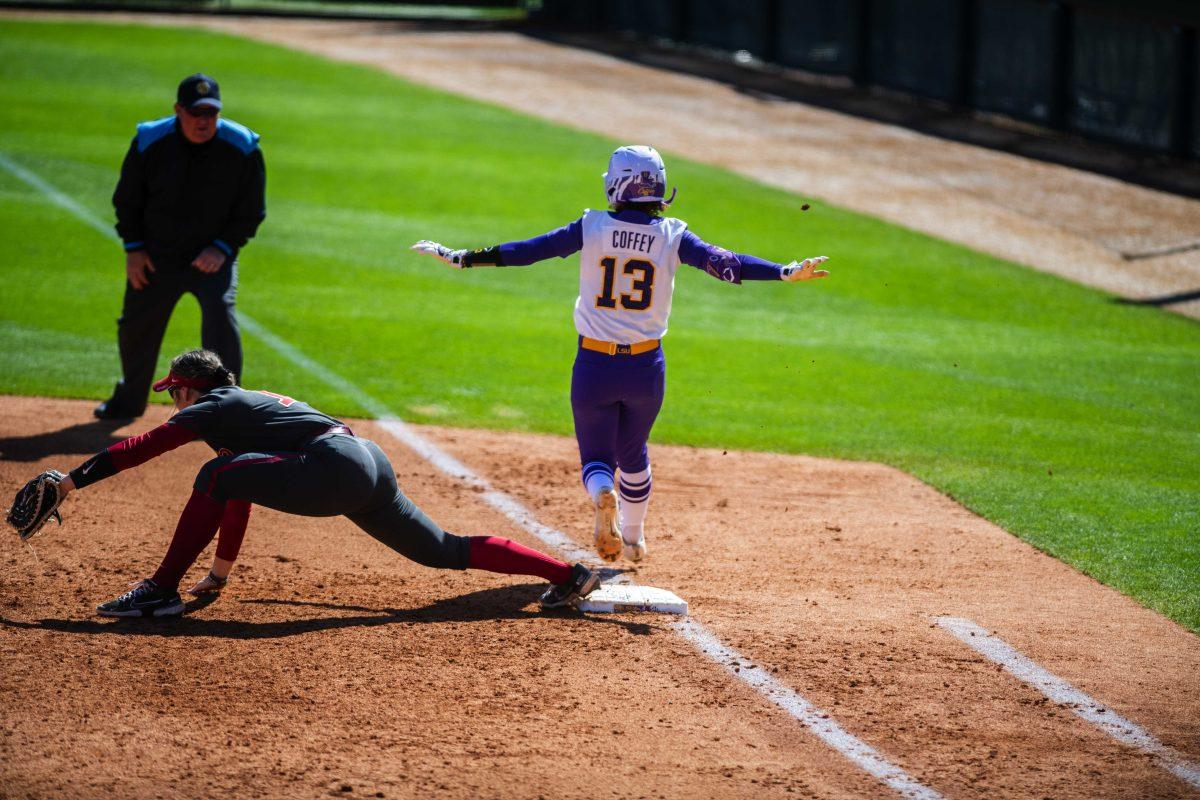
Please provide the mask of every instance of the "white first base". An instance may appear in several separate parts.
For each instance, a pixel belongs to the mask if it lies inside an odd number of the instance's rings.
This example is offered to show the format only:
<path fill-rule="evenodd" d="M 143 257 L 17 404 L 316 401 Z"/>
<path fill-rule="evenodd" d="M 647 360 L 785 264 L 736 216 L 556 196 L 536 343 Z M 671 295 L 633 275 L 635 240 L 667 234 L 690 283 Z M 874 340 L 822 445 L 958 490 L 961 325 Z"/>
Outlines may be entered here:
<path fill-rule="evenodd" d="M 636 612 L 650 612 L 688 615 L 688 602 L 668 590 L 653 587 L 604 584 L 578 603 L 578 608 L 586 612 L 609 613 Z"/>

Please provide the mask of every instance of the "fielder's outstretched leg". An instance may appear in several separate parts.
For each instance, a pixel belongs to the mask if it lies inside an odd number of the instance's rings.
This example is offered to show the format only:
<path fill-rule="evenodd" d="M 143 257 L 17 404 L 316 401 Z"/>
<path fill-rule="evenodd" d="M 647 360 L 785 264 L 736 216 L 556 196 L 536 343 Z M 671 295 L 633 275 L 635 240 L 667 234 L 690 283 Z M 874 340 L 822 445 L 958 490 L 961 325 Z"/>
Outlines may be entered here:
<path fill-rule="evenodd" d="M 542 608 L 555 608 L 568 605 L 588 594 L 599 585 L 599 576 L 581 564 L 571 565 L 505 538 L 490 536 L 460 536 L 444 531 L 400 492 L 396 491 L 393 501 L 381 508 L 362 514 L 349 515 L 350 519 L 371 536 L 401 555 L 425 566 L 444 569 L 478 569 L 502 574 L 531 575 L 547 580 L 553 585 L 540 597 Z"/>
<path fill-rule="evenodd" d="M 382 450 L 370 440 L 361 440 L 374 461 L 376 479 L 374 496 L 364 510 L 346 516 L 374 538 L 405 557 L 429 567 L 447 569 L 477 569 L 504 574 L 530 575 L 545 579 L 553 585 L 540 597 L 543 608 L 555 608 L 571 604 L 588 594 L 599 585 L 599 576 L 581 564 L 571 565 L 505 538 L 490 536 L 460 536 L 444 531 L 403 494 L 398 488 L 392 467 Z"/>
<path fill-rule="evenodd" d="M 571 565 L 505 538 L 489 536 L 460 536 L 444 531 L 397 489 L 391 501 L 379 508 L 360 514 L 349 515 L 349 519 L 378 541 L 407 558 L 428 567 L 446 569 L 477 569 L 504 574 L 533 575 L 553 584 L 542 596 L 540 602 L 543 608 L 555 608 L 570 605 L 599 586 L 599 575 L 581 564 Z"/>

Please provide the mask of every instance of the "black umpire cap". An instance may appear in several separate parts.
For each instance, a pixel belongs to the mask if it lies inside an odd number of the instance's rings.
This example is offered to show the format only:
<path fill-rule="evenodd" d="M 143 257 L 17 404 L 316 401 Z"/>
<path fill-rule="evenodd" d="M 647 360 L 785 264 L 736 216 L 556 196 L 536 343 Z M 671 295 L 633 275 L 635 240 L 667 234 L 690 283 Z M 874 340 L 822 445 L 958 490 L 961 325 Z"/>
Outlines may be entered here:
<path fill-rule="evenodd" d="M 185 78 L 179 85 L 177 92 L 177 103 L 186 108 L 192 108 L 200 106 L 210 106 L 220 110 L 222 106 L 219 85 L 214 79 L 201 73 L 196 73 Z"/>

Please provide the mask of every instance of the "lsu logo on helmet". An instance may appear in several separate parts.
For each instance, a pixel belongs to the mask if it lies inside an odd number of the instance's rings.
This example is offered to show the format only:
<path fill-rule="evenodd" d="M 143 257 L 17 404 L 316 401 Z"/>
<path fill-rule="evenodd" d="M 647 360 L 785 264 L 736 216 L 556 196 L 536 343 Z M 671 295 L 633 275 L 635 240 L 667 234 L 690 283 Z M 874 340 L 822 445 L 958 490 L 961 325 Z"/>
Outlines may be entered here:
<path fill-rule="evenodd" d="M 659 202 L 667 204 L 673 201 L 675 194 L 673 190 L 670 198 L 666 198 L 666 170 L 662 158 L 654 148 L 644 145 L 620 146 L 610 157 L 607 171 L 603 175 L 607 200 L 611 204 L 626 202 Z"/>

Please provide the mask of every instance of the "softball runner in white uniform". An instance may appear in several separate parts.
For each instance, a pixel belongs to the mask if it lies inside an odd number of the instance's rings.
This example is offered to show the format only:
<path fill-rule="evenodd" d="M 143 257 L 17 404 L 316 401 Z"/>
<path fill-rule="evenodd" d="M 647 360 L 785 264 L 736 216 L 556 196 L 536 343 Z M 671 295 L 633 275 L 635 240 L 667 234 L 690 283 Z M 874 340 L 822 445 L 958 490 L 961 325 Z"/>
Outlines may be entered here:
<path fill-rule="evenodd" d="M 453 250 L 429 239 L 415 243 L 411 249 L 431 255 L 458 269 L 482 266 L 524 266 L 556 256 L 563 258 L 580 251 L 580 290 L 573 312 L 580 343 L 573 369 L 571 397 L 584 486 L 595 507 L 594 544 L 599 555 L 610 562 L 622 555 L 635 563 L 647 557 L 644 523 L 653 482 L 646 441 L 663 402 L 666 364 L 660 342 L 667 332 L 676 272 L 681 262 L 694 266 L 723 281 L 739 285 L 744 280 L 804 281 L 829 275 L 817 267 L 828 259 L 822 256 L 782 265 L 708 244 L 689 231 L 684 221 L 662 215 L 674 197 L 666 198 L 666 170 L 660 155 L 648 146 L 624 146 L 612 153 L 604 180 L 610 211 L 587 210 L 578 220 L 541 236 L 478 250 Z"/>

